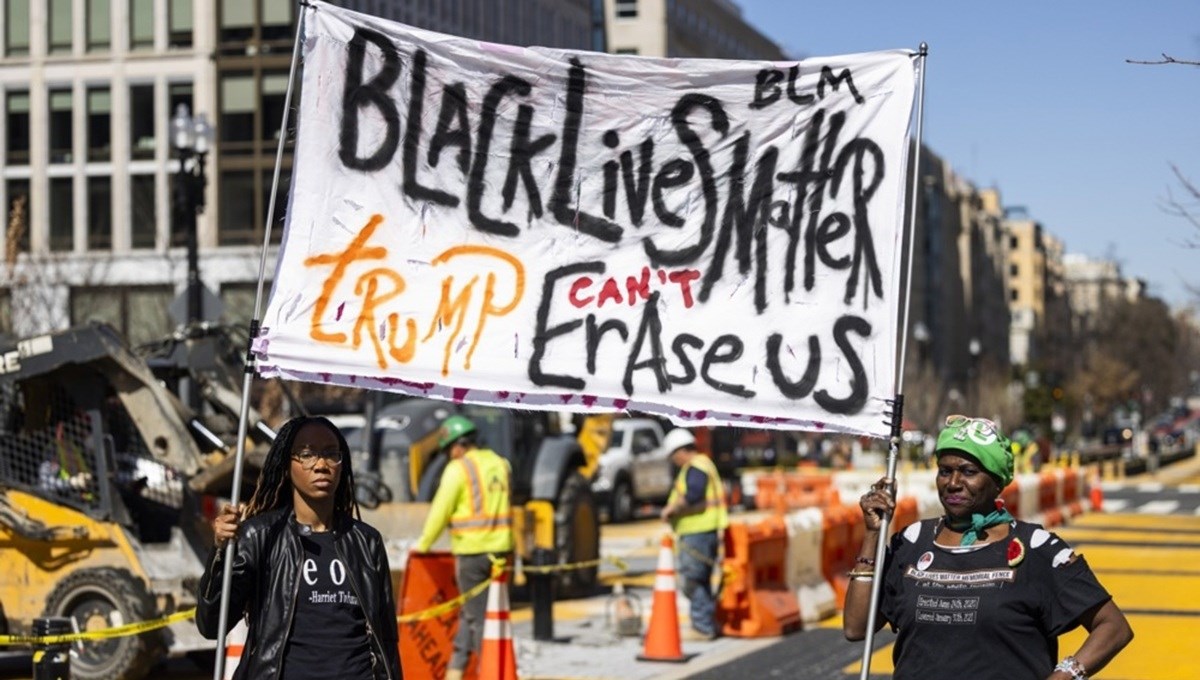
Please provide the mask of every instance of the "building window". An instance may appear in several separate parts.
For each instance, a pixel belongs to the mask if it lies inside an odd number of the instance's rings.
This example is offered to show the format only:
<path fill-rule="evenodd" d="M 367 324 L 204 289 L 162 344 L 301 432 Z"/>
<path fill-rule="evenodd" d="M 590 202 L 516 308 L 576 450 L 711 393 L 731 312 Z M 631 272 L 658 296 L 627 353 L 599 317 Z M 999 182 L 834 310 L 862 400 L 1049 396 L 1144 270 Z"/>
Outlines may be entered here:
<path fill-rule="evenodd" d="M 219 185 L 219 211 L 218 220 L 221 245 L 250 245 L 254 243 L 253 235 L 256 229 L 255 220 L 255 204 L 256 192 L 254 187 L 255 179 L 253 171 L 223 171 L 220 176 Z"/>
<path fill-rule="evenodd" d="M 3 3 L 5 7 L 5 34 L 6 56 L 20 56 L 29 54 L 30 40 L 30 0 L 7 0 Z"/>
<path fill-rule="evenodd" d="M 71 90 L 50 90 L 49 95 L 49 154 L 51 163 L 70 163 L 73 159 L 72 151 L 73 147 L 72 94 Z"/>
<path fill-rule="evenodd" d="M 151 174 L 134 174 L 130 179 L 131 233 L 131 247 L 140 249 L 156 247 L 156 234 L 157 214 L 156 210 L 155 175 Z"/>
<path fill-rule="evenodd" d="M 246 169 L 222 170 L 219 181 L 219 205 L 218 222 L 220 226 L 219 239 L 221 245 L 256 245 L 261 243 L 272 189 L 273 169 L 254 170 Z M 287 201 L 287 192 L 290 181 L 290 168 L 284 167 L 281 172 L 279 188 L 276 195 L 275 209 L 272 215 L 271 243 L 280 243 Z"/>
<path fill-rule="evenodd" d="M 1015 250 L 1019 248 L 1019 238 L 1015 235 L 1009 237 L 1010 239 L 1009 244 L 1011 249 Z"/>
<path fill-rule="evenodd" d="M 283 115 L 288 81 L 288 75 L 285 71 L 280 73 L 264 73 L 262 83 L 261 104 L 260 109 L 262 117 L 262 133 L 260 139 L 277 142 Z"/>
<path fill-rule="evenodd" d="M 223 150 L 234 153 L 252 151 L 255 132 L 254 118 L 256 105 L 254 76 L 248 73 L 235 73 L 222 76 L 220 88 L 220 119 L 218 125 Z"/>
<path fill-rule="evenodd" d="M 1017 289 L 1011 289 L 1010 292 L 1010 301 L 1014 302 L 1018 301 L 1019 297 L 1019 293 Z"/>
<path fill-rule="evenodd" d="M 70 251 L 73 247 L 73 222 L 74 218 L 73 203 L 73 177 L 56 177 L 49 180 L 50 188 L 49 195 L 50 221 L 49 246 L 52 251 Z"/>
<path fill-rule="evenodd" d="M 111 92 L 106 86 L 102 88 L 92 88 L 87 91 L 87 125 L 88 161 L 94 161 L 107 162 L 111 161 Z"/>
<path fill-rule="evenodd" d="M 30 94 L 26 91 L 9 91 L 6 96 L 7 161 L 10 165 L 28 165 L 30 158 Z"/>
<path fill-rule="evenodd" d="M 154 44 L 154 0 L 129 0 L 129 33 L 130 49 L 134 50 L 143 49 L 152 49 Z"/>
<path fill-rule="evenodd" d="M 220 43 L 238 43 L 240 48 L 245 46 L 243 44 L 252 38 L 254 23 L 254 3 L 249 0 L 221 0 L 220 7 Z"/>
<path fill-rule="evenodd" d="M 87 38 L 87 51 L 98 51 L 109 50 L 111 43 L 110 16 L 111 9 L 110 0 L 87 0 L 86 12 Z"/>
<path fill-rule="evenodd" d="M 193 85 L 189 82 L 169 83 L 168 90 L 168 111 L 173 116 L 179 105 L 183 104 L 187 106 L 189 111 L 195 114 L 193 103 Z"/>
<path fill-rule="evenodd" d="M 617 18 L 634 18 L 638 16 L 637 0 L 617 0 L 615 4 L 616 14 Z"/>
<path fill-rule="evenodd" d="M 226 283 L 221 286 L 219 295 L 223 309 L 222 319 L 225 323 L 244 327 L 249 323 L 253 315 L 257 290 L 257 282 L 241 282 L 237 283 Z M 264 294 L 270 290 L 270 280 L 264 282 Z"/>
<path fill-rule="evenodd" d="M 171 0 L 168 6 L 169 18 L 169 46 L 175 48 L 185 48 L 193 46 L 193 0 Z"/>
<path fill-rule="evenodd" d="M 154 86 L 148 85 L 134 85 L 130 87 L 130 101 L 131 159 L 153 159 L 155 151 L 155 123 Z"/>
<path fill-rule="evenodd" d="M 87 178 L 88 207 L 87 244 L 88 250 L 110 250 L 112 246 L 112 197 L 111 176 L 94 176 Z"/>
<path fill-rule="evenodd" d="M 293 14 L 296 3 L 292 0 L 262 0 L 262 19 L 261 38 L 263 42 L 273 42 L 290 43 L 292 39 Z"/>
<path fill-rule="evenodd" d="M 71 320 L 73 325 L 96 321 L 108 323 L 122 333 L 131 345 L 136 346 L 169 336 L 175 326 L 169 315 L 168 308 L 174 296 L 171 286 L 145 286 L 93 287 L 73 288 L 70 294 Z"/>
<path fill-rule="evenodd" d="M 1019 266 L 1016 264 L 1012 264 L 1010 267 L 1010 277 L 1017 277 L 1019 274 Z"/>
<path fill-rule="evenodd" d="M 270 242 L 277 244 L 281 242 L 284 221 L 287 203 L 287 194 L 290 183 L 290 176 L 285 168 L 281 172 L 272 219 L 271 227 Z M 270 205 L 270 199 L 272 190 L 273 170 L 268 170 L 261 173 L 262 200 L 263 212 L 261 217 L 256 224 L 255 235 L 255 243 L 262 243 L 261 230 L 257 228 L 257 224 L 266 224 L 266 206 Z"/>
<path fill-rule="evenodd" d="M 30 237 L 28 225 L 30 210 L 29 200 L 30 190 L 29 179 L 17 179 L 6 182 L 6 209 L 4 218 L 9 230 L 7 235 L 6 258 L 11 258 L 13 254 L 7 251 L 15 245 L 17 252 L 30 252 Z M 14 228 L 19 231 L 15 235 L 12 231 Z"/>
<path fill-rule="evenodd" d="M 48 7 L 49 12 L 48 39 L 48 49 L 51 54 L 69 53 L 72 48 L 72 0 L 49 0 Z"/>

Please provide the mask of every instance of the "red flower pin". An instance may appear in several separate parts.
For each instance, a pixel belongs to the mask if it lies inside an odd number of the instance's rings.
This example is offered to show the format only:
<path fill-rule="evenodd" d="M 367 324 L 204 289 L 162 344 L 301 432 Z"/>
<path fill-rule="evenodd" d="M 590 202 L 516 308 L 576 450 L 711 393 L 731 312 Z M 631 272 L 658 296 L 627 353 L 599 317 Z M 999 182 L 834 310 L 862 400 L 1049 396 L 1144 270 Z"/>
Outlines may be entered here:
<path fill-rule="evenodd" d="M 1017 567 L 1024 559 L 1026 550 L 1022 542 L 1017 537 L 1013 537 L 1008 546 L 1007 553 L 1008 563 L 1010 567 Z"/>

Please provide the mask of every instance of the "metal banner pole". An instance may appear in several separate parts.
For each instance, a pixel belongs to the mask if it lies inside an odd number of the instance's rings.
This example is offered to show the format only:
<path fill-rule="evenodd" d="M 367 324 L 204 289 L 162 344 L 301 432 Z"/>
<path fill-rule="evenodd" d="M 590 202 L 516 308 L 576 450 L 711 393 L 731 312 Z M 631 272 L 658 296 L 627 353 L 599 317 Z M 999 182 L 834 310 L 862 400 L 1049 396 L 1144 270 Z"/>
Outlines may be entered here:
<path fill-rule="evenodd" d="M 904 370 L 907 348 L 908 326 L 912 285 L 913 251 L 919 180 L 923 125 L 926 62 L 928 54 L 928 44 L 922 41 L 916 56 L 918 63 L 918 90 L 914 156 L 910 181 L 907 250 L 907 272 L 901 326 L 901 348 L 898 360 L 895 379 L 895 397 L 891 404 L 890 421 L 890 436 L 886 477 L 894 499 L 896 490 L 895 480 L 903 417 L 903 390 Z M 885 514 L 882 519 L 875 554 L 876 576 L 872 581 L 866 633 L 862 655 L 860 680 L 868 680 L 875 633 L 877 626 L 877 613 L 881 590 L 882 574 L 889 534 L 890 516 Z"/>
<path fill-rule="evenodd" d="M 246 440 L 247 436 L 251 389 L 255 363 L 253 351 L 253 343 L 259 331 L 267 256 L 270 243 L 282 163 L 288 132 L 289 115 L 300 52 L 309 5 L 302 0 L 300 4 L 300 18 L 297 26 L 289 74 L 288 86 L 285 97 L 270 198 L 268 205 L 259 265 L 253 317 L 249 326 L 240 406 L 236 454 L 230 502 L 235 508 L 239 505 Z M 218 643 L 214 667 L 213 680 L 223 680 L 224 674 L 226 638 L 228 631 L 228 594 L 231 586 L 235 539 L 227 543 L 223 560 L 222 585 L 218 624 Z"/>

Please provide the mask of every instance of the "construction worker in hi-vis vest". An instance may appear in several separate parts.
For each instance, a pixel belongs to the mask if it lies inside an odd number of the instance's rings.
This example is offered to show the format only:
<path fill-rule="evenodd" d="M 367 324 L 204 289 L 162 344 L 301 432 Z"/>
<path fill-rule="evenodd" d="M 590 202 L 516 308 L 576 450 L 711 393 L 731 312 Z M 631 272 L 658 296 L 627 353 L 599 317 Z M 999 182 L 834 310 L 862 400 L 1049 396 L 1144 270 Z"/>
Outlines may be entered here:
<path fill-rule="evenodd" d="M 718 633 L 715 620 L 715 601 L 711 581 L 714 569 L 719 568 L 717 561 L 723 531 L 728 525 L 728 514 L 722 481 L 712 459 L 698 451 L 694 435 L 686 429 L 674 429 L 664 437 L 663 448 L 668 451 L 672 461 L 680 470 L 662 514 L 662 519 L 670 523 L 677 537 L 678 571 L 681 578 L 683 591 L 690 601 L 691 630 L 684 635 L 685 639 L 713 639 Z"/>
<path fill-rule="evenodd" d="M 437 445 L 452 458 L 443 472 L 415 552 L 426 552 L 445 528 L 449 527 L 452 554 L 456 556 L 456 574 L 459 591 L 465 592 L 487 580 L 492 572 L 494 559 L 508 560 L 513 549 L 510 497 L 511 487 L 511 468 L 508 461 L 493 451 L 478 446 L 476 425 L 465 416 L 449 416 L 442 424 Z M 460 680 L 472 653 L 478 653 L 481 646 L 487 599 L 485 590 L 462 606 L 446 680 Z"/>

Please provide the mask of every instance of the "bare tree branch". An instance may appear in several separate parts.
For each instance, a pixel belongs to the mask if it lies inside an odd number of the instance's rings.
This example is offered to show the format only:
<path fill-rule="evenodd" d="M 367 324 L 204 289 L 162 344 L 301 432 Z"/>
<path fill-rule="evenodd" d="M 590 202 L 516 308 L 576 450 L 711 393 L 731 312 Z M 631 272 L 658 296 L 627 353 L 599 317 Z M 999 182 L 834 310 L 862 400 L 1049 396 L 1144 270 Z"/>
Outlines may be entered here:
<path fill-rule="evenodd" d="M 1142 65 L 1156 65 L 1175 64 L 1196 66 L 1200 66 L 1200 61 L 1183 60 L 1172 57 L 1166 53 L 1162 53 L 1162 59 L 1154 61 L 1126 59 L 1126 63 Z"/>
<path fill-rule="evenodd" d="M 1183 219 L 1190 223 L 1196 230 L 1200 232 L 1200 189 L 1187 178 L 1176 164 L 1171 164 L 1172 170 L 1176 177 L 1179 184 L 1185 191 L 1184 199 L 1178 199 L 1168 186 L 1166 199 L 1162 202 L 1162 209 L 1169 215 Z M 1200 247 L 1195 241 L 1190 240 L 1186 243 L 1186 247 L 1193 248 Z"/>

